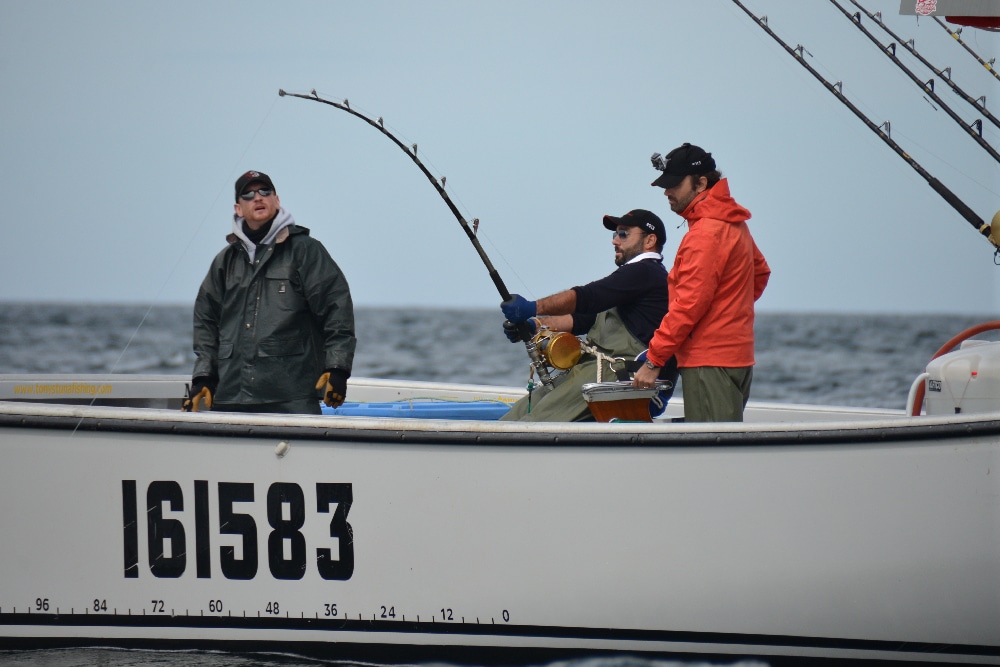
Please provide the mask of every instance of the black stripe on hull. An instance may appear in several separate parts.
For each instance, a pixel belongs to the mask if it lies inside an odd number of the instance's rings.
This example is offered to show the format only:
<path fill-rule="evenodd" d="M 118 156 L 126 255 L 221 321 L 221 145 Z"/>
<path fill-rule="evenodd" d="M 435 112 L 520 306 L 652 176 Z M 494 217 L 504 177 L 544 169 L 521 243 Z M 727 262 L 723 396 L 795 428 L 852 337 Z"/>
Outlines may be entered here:
<path fill-rule="evenodd" d="M 764 659 L 773 665 L 816 663 L 857 665 L 864 653 L 884 665 L 886 660 L 910 663 L 919 655 L 919 664 L 1000 663 L 1000 646 L 939 644 L 935 643 L 774 635 L 603 628 L 536 626 L 506 624 L 256 617 L 119 615 L 14 613 L 0 615 L 0 628 L 34 627 L 50 636 L 28 637 L 0 637 L 0 649 L 111 647 L 116 648 L 223 650 L 236 653 L 285 653 L 328 659 L 362 659 L 390 663 L 412 662 L 416 659 L 453 662 L 460 664 L 529 664 L 571 657 L 627 654 L 688 660 Z M 182 628 L 230 630 L 317 631 L 332 633 L 327 641 L 287 636 L 277 640 L 137 638 L 102 637 L 101 628 L 156 629 L 175 631 Z M 649 643 L 649 648 L 611 649 L 532 646 L 548 639 L 560 644 L 577 640 L 593 643 Z M 90 637 L 58 636 L 57 628 L 92 628 Z M 338 641 L 336 634 L 342 632 L 370 634 L 370 641 Z M 667 645 L 704 647 L 695 652 L 688 650 L 673 651 Z M 475 642 L 463 644 L 461 637 L 475 638 Z M 483 639 L 495 641 L 493 645 L 481 645 Z"/>

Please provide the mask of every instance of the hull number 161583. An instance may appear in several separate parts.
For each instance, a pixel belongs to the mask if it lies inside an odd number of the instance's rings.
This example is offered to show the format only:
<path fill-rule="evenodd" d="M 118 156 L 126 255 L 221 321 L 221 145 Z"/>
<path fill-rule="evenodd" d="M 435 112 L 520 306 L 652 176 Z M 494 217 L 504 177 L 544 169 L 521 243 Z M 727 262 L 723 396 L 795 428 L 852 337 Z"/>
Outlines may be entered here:
<path fill-rule="evenodd" d="M 266 519 L 270 527 L 265 554 L 269 572 L 275 579 L 288 580 L 302 579 L 313 561 L 319 575 L 326 580 L 349 580 L 354 572 L 353 530 L 346 519 L 352 503 L 352 485 L 348 483 L 317 483 L 315 511 L 320 514 L 331 514 L 328 535 L 336 541 L 336 550 L 326 547 L 315 548 L 313 559 L 309 558 L 305 535 L 301 532 L 306 516 L 306 500 L 302 488 L 296 483 L 276 482 L 268 487 L 266 497 Z M 188 568 L 188 553 L 194 553 L 195 571 L 197 578 L 210 578 L 212 574 L 211 520 L 209 514 L 209 481 L 195 479 L 193 494 L 194 523 L 193 550 L 188 549 L 189 537 L 181 520 L 164 516 L 164 506 L 168 504 L 171 513 L 184 512 L 185 500 L 181 486 L 177 481 L 162 480 L 150 482 L 146 490 L 145 517 L 146 521 L 148 569 L 157 578 L 180 578 Z M 257 522 L 252 514 L 236 511 L 240 503 L 252 503 L 255 499 L 254 483 L 236 482 L 217 482 L 218 535 L 233 535 L 242 545 L 241 558 L 236 558 L 235 546 L 220 546 L 217 553 L 221 573 L 226 579 L 251 580 L 257 576 L 259 568 Z M 138 578 L 140 574 L 139 534 L 138 525 L 139 510 L 136 480 L 122 480 L 124 556 L 124 578 Z"/>

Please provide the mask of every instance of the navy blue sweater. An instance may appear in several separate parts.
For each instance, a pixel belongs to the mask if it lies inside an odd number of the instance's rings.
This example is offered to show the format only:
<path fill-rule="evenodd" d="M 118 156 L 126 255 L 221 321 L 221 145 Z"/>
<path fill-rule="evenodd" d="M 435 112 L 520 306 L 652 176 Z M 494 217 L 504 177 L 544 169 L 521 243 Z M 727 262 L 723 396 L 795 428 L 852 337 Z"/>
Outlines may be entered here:
<path fill-rule="evenodd" d="M 622 266 L 606 277 L 582 286 L 573 287 L 577 297 L 576 311 L 573 315 L 573 335 L 585 335 L 593 325 L 598 313 L 616 307 L 625 326 L 633 336 L 644 344 L 648 344 L 668 309 L 667 271 L 660 259 L 648 258 Z"/>

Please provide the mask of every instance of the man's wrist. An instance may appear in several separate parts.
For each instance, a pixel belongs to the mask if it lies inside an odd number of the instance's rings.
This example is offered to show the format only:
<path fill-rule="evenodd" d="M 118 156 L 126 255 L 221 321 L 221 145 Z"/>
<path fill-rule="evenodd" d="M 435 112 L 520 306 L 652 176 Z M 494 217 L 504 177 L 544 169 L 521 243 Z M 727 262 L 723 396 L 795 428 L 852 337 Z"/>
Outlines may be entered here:
<path fill-rule="evenodd" d="M 660 366 L 655 365 L 654 363 L 647 358 L 644 363 L 645 366 L 651 370 L 659 370 Z"/>

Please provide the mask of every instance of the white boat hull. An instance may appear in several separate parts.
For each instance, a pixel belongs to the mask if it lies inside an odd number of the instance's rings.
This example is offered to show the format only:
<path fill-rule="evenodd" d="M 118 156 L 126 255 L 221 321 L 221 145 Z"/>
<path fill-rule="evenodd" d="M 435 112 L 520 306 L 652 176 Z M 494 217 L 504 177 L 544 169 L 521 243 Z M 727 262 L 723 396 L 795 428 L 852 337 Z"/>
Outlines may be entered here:
<path fill-rule="evenodd" d="M 911 419 L 830 411 L 827 421 L 814 421 L 821 408 L 801 409 L 809 421 L 717 425 L 653 424 L 547 424 L 181 413 L 161 410 L 0 403 L 0 454 L 4 463 L 0 560 L 0 646 L 63 645 L 175 646 L 267 650 L 341 657 L 491 661 L 603 652 L 724 657 L 883 659 L 1000 664 L 1000 415 Z M 763 414 L 793 414 L 796 409 L 761 409 Z"/>

